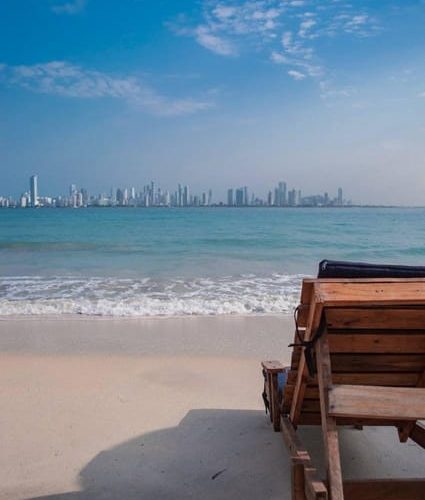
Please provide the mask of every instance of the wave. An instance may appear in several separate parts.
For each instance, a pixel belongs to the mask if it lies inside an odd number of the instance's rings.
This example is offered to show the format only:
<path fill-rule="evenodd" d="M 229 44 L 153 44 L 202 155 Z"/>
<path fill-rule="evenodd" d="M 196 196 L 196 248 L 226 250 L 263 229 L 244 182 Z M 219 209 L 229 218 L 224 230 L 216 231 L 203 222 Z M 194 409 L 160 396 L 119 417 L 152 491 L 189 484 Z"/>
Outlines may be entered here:
<path fill-rule="evenodd" d="M 36 277 L 30 276 L 0 278 L 0 316 L 31 315 L 50 315 L 77 314 L 91 316 L 138 317 L 155 316 L 210 315 L 286 313 L 291 312 L 297 304 L 302 275 L 286 275 L 276 273 L 268 276 L 244 275 L 208 278 L 157 280 L 150 278 L 131 279 L 127 278 Z"/>

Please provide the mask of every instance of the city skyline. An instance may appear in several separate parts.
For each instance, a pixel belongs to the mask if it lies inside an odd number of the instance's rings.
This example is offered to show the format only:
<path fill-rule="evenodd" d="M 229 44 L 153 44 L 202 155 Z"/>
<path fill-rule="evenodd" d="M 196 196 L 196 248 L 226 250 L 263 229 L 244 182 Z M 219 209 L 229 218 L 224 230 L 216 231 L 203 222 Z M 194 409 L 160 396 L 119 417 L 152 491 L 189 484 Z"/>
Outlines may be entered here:
<path fill-rule="evenodd" d="M 258 196 L 246 186 L 227 188 L 227 196 L 225 200 L 213 199 L 213 192 L 211 188 L 194 194 L 188 184 L 179 183 L 174 191 L 163 189 L 153 181 L 144 185 L 142 190 L 138 190 L 134 187 L 111 187 L 109 193 L 103 192 L 96 194 L 90 194 L 86 188 L 70 184 L 67 195 L 41 194 L 39 187 L 39 174 L 32 174 L 29 179 L 29 191 L 25 191 L 16 199 L 11 196 L 6 196 L 0 193 L 0 208 L 75 208 L 100 207 L 183 207 L 209 207 L 213 206 L 240 207 L 333 207 L 352 206 L 352 201 L 343 199 L 343 191 L 340 186 L 334 198 L 327 193 L 303 196 L 301 189 L 289 188 L 285 181 L 279 181 L 276 186 L 268 191 L 265 196 Z"/>
<path fill-rule="evenodd" d="M 304 192 L 337 192 L 338 187 L 347 186 L 360 204 L 425 205 L 425 60 L 422 53 L 425 45 L 425 5 L 423 0 L 394 0 L 390 2 L 334 0 L 188 0 L 182 3 L 157 0 L 106 2 L 99 0 L 27 0 L 23 9 L 21 0 L 3 0 L 0 41 L 0 189 L 18 197 L 32 172 L 38 171 L 46 192 L 58 193 L 75 179 L 89 191 L 108 188 L 104 180 L 113 185 L 142 185 L 147 178 L 174 187 L 183 178 L 197 191 L 208 185 L 219 198 L 225 200 L 227 186 L 237 187 L 241 181 L 263 196 L 275 181 L 283 177 L 290 186 L 301 183 Z"/>

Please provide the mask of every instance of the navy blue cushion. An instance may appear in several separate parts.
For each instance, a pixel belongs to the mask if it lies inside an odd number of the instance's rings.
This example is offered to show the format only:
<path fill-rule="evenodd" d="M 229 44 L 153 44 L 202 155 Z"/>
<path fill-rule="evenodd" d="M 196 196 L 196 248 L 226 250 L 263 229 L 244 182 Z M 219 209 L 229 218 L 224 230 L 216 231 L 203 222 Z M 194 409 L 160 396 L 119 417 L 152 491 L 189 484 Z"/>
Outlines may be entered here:
<path fill-rule="evenodd" d="M 425 266 L 420 266 L 389 265 L 381 264 L 375 264 L 352 262 L 326 260 L 322 260 L 319 265 L 318 278 L 425 278 Z"/>

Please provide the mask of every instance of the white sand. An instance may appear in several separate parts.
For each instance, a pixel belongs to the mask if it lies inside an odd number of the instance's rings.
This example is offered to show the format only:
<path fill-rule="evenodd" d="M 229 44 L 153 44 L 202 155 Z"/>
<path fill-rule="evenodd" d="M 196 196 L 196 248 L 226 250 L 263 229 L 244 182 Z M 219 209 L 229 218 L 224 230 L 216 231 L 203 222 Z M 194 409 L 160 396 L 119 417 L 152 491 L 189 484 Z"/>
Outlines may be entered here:
<path fill-rule="evenodd" d="M 15 499 L 42 497 L 72 499 L 172 499 L 201 498 L 290 499 L 289 460 L 280 436 L 273 432 L 264 414 L 260 395 L 262 388 L 259 361 L 264 358 L 290 359 L 287 345 L 292 339 L 291 319 L 283 317 L 217 317 L 132 320 L 42 319 L 17 319 L 0 321 L 0 418 L 1 440 L 0 463 L 0 498 Z M 341 432 L 344 473 L 349 477 L 422 476 L 425 472 L 423 451 L 412 443 L 398 445 L 395 430 L 369 429 L 362 432 L 348 429 Z M 320 456 L 320 432 L 302 431 L 315 456 Z"/>

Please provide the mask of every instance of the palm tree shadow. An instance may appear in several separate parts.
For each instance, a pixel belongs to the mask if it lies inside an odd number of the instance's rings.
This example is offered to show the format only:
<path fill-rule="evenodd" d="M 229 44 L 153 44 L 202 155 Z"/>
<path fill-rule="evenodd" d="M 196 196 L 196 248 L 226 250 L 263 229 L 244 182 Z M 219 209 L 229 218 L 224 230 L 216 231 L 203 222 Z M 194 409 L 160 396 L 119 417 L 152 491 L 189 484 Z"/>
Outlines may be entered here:
<path fill-rule="evenodd" d="M 164 499 L 218 499 L 239 497 L 247 499 L 286 499 L 290 498 L 289 458 L 279 437 L 274 434 L 263 412 L 251 410 L 190 410 L 178 426 L 145 434 L 98 454 L 80 472 L 81 491 L 38 497 L 38 500 L 49 500 Z"/>

